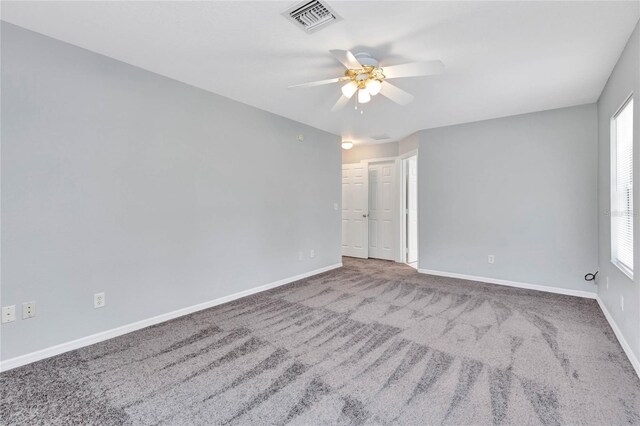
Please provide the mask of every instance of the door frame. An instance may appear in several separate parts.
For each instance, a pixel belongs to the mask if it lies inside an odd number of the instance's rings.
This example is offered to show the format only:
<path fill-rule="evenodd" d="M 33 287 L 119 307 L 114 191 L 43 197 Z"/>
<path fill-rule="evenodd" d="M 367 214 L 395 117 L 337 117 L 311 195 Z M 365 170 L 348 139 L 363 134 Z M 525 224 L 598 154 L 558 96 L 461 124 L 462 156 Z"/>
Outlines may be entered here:
<path fill-rule="evenodd" d="M 407 223 L 405 211 L 407 195 L 407 188 L 406 175 L 408 171 L 406 161 L 409 158 L 415 156 L 417 163 L 418 159 L 418 150 L 416 149 L 403 154 L 398 157 L 400 168 L 401 177 L 400 182 L 400 195 L 399 208 L 401 212 L 400 216 L 400 241 L 399 262 L 406 263 L 407 257 L 407 237 Z M 418 209 L 417 232 L 419 237 L 420 220 L 419 219 L 419 192 L 418 190 L 417 201 Z M 416 174 L 419 175 L 419 169 L 416 164 Z M 418 265 L 419 263 L 419 243 L 418 245 Z M 417 176 L 418 181 L 419 183 L 419 176 Z"/>
<path fill-rule="evenodd" d="M 394 251 L 394 261 L 398 263 L 405 263 L 406 255 L 406 249 L 403 248 L 406 243 L 406 230 L 405 217 L 402 204 L 405 196 L 406 195 L 402 192 L 406 190 L 403 179 L 400 178 L 403 172 L 402 168 L 405 159 L 418 154 L 417 149 L 405 153 L 395 157 L 383 157 L 360 160 L 359 162 L 347 163 L 343 164 L 360 164 L 364 166 L 368 173 L 369 163 L 387 162 L 392 161 L 395 163 L 396 189 L 394 195 L 397 208 L 397 219 L 394 231 L 396 238 L 396 247 Z M 367 220 L 367 233 L 368 231 L 368 218 Z M 419 229 L 419 219 L 418 221 L 418 231 Z M 368 252 L 368 243 L 367 250 Z"/>
<path fill-rule="evenodd" d="M 389 162 L 393 161 L 395 165 L 395 187 L 394 196 L 395 200 L 394 203 L 397 207 L 401 205 L 401 182 L 399 178 L 401 171 L 402 162 L 400 156 L 395 157 L 383 157 L 361 160 L 360 163 L 365 163 L 368 171 L 369 163 Z M 402 263 L 401 244 L 402 244 L 400 232 L 401 228 L 400 221 L 402 217 L 402 213 L 399 208 L 396 215 L 396 222 L 394 231 L 395 239 L 394 262 Z"/>

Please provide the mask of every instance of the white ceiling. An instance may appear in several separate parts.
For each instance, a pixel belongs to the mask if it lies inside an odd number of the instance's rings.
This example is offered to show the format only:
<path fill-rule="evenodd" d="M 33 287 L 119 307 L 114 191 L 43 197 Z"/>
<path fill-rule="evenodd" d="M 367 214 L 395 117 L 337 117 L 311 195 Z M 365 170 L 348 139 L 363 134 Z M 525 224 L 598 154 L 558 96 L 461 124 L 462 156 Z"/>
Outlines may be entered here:
<path fill-rule="evenodd" d="M 421 129 L 581 104 L 596 101 L 640 14 L 640 1 L 619 2 L 391 2 L 369 1 L 347 2 L 333 0 L 328 2 L 344 19 L 309 36 L 279 14 L 295 2 L 259 2 L 1 2 L 3 20 L 304 123 L 361 142 L 372 142 L 369 137 L 386 133 L 396 140 Z M 394 84 L 414 94 L 416 99 L 405 108 L 377 95 L 361 115 L 349 107 L 337 114 L 329 111 L 340 94 L 338 85 L 292 90 L 287 85 L 340 76 L 345 70 L 328 52 L 331 48 L 370 52 L 383 66 L 415 61 L 439 59 L 445 63 L 445 74 L 431 77 L 394 80 Z"/>

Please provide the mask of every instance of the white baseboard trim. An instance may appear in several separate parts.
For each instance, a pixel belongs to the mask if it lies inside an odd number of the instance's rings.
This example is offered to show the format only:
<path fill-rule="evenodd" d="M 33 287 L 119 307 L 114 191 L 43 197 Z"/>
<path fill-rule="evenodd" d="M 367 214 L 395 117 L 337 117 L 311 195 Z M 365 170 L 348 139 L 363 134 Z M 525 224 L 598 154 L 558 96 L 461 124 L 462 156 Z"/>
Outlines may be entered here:
<path fill-rule="evenodd" d="M 628 358 L 632 365 L 639 378 L 640 376 L 640 362 L 633 352 L 630 346 L 624 337 L 621 331 L 612 316 L 609 312 L 604 303 L 598 295 L 596 298 L 597 302 L 614 332 L 614 333 Z"/>
<path fill-rule="evenodd" d="M 186 315 L 222 304 L 287 284 L 325 272 L 342 267 L 342 262 L 332 265 L 250 289 L 216 299 L 177 310 L 108 330 L 74 340 L 0 362 L 0 372 L 5 371 L 70 351 L 94 344 L 138 330 Z"/>
<path fill-rule="evenodd" d="M 567 289 L 556 287 L 525 283 L 493 278 L 447 272 L 425 269 L 418 269 L 418 273 L 468 280 L 513 287 L 540 291 L 566 295 L 594 299 L 598 296 L 595 292 Z"/>
<path fill-rule="evenodd" d="M 510 281 L 506 280 L 476 276 L 424 269 L 418 269 L 419 273 L 448 277 L 508 286 L 526 289 L 536 290 L 560 294 L 587 298 L 596 300 L 601 309 L 614 332 L 614 333 L 638 376 L 640 377 L 640 362 L 633 352 L 613 318 L 600 298 L 596 293 L 576 290 L 572 290 L 555 287 Z"/>

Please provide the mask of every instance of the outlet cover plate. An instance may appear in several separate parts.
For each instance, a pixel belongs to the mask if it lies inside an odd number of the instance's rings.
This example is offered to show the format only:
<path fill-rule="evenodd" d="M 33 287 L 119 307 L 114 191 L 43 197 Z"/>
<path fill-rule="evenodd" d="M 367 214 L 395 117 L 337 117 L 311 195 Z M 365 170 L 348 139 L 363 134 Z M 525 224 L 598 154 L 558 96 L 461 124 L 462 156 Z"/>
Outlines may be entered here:
<path fill-rule="evenodd" d="M 36 316 L 36 303 L 37 302 L 34 301 L 30 302 L 24 302 L 22 305 L 22 319 L 28 319 L 32 318 Z"/>
<path fill-rule="evenodd" d="M 105 294 L 106 293 L 103 292 L 99 293 L 95 293 L 94 296 L 94 308 L 100 308 L 105 306 L 106 302 L 105 298 Z"/>
<path fill-rule="evenodd" d="M 16 317 L 15 316 L 15 310 L 16 306 L 14 305 L 9 305 L 11 306 L 6 306 L 2 307 L 2 311 L 1 314 L 2 316 L 1 321 L 2 323 L 6 323 L 15 321 Z"/>

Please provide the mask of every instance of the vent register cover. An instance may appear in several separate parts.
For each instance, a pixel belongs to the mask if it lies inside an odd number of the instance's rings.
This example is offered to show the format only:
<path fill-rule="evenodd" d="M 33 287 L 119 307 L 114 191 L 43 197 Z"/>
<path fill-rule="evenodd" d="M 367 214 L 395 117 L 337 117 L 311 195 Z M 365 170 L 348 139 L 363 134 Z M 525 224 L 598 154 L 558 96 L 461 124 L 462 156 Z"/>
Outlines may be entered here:
<path fill-rule="evenodd" d="M 307 33 L 312 33 L 332 23 L 338 22 L 343 19 L 337 13 L 324 2 L 316 0 L 306 1 L 296 4 L 281 14 Z"/>
<path fill-rule="evenodd" d="M 378 141 L 386 140 L 391 138 L 388 134 L 384 133 L 385 134 L 376 135 L 369 137 L 372 139 Z"/>

